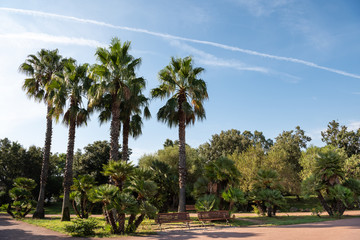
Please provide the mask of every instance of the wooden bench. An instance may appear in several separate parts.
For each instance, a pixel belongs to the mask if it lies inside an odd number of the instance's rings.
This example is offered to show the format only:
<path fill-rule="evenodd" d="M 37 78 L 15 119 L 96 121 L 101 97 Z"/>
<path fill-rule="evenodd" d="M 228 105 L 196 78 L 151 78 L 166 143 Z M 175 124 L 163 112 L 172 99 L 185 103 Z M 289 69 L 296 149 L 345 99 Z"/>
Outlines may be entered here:
<path fill-rule="evenodd" d="M 186 205 L 186 211 L 196 211 L 195 206 L 196 205 Z"/>
<path fill-rule="evenodd" d="M 231 227 L 231 225 L 229 222 L 230 216 L 229 211 L 225 210 L 221 210 L 217 211 L 199 212 L 197 212 L 199 221 L 201 221 L 203 226 L 205 226 L 204 222 L 208 221 L 217 220 L 226 220 L 226 224 L 228 224 L 229 223 Z"/>
<path fill-rule="evenodd" d="M 189 213 L 183 212 L 179 213 L 159 213 L 155 219 L 155 221 L 158 225 L 159 224 L 161 230 L 162 230 L 161 225 L 161 224 L 166 223 L 178 222 L 182 222 L 186 223 L 186 226 L 190 229 L 189 221 L 190 222 L 191 222 L 190 218 Z"/>

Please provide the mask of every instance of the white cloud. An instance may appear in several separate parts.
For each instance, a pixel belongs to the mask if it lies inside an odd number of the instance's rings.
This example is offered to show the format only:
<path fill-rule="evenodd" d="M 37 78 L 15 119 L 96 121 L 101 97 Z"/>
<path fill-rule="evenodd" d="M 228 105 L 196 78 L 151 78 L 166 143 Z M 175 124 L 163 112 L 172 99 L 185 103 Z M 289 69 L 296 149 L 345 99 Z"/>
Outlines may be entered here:
<path fill-rule="evenodd" d="M 348 130 L 353 131 L 357 131 L 360 127 L 360 121 L 349 121 L 351 122 L 347 125 L 348 129 Z"/>
<path fill-rule="evenodd" d="M 194 39 L 181 37 L 164 33 L 155 32 L 144 29 L 127 27 L 115 25 L 103 22 L 93 20 L 89 19 L 84 19 L 75 17 L 43 12 L 29 10 L 9 8 L 0 8 L 0 11 L 4 11 L 14 13 L 30 15 L 38 17 L 45 17 L 77 22 L 97 25 L 111 28 L 124 30 L 134 32 L 142 33 L 167 39 L 178 40 L 195 43 L 202 44 L 219 48 L 231 51 L 244 53 L 250 55 L 262 57 L 276 60 L 296 63 L 323 70 L 345 76 L 360 79 L 360 75 L 356 74 L 350 73 L 340 70 L 319 65 L 315 63 L 295 58 L 279 56 L 255 51 L 232 46 L 214 42 Z M 288 1 L 275 1 L 274 6 L 285 4 Z"/>
<path fill-rule="evenodd" d="M 32 40 L 46 42 L 65 44 L 77 45 L 93 47 L 104 47 L 108 46 L 104 44 L 94 40 L 82 38 L 77 38 L 62 36 L 56 36 L 43 33 L 25 32 L 23 33 L 18 33 L 0 34 L 0 40 L 11 40 L 9 41 L 18 40 Z"/>
<path fill-rule="evenodd" d="M 203 64 L 212 66 L 223 67 L 227 67 L 242 71 L 252 71 L 264 73 L 268 73 L 270 71 L 267 69 L 262 67 L 252 66 L 247 66 L 249 65 L 243 63 L 236 60 L 228 60 L 220 58 L 217 57 L 213 55 L 200 50 L 186 44 L 175 40 L 170 42 L 172 45 L 180 48 L 198 57 L 198 61 Z"/>
<path fill-rule="evenodd" d="M 270 15 L 272 13 L 282 7 L 290 3 L 292 1 L 287 0 L 237 0 L 233 0 L 235 3 L 246 8 L 251 14 L 257 17 Z"/>

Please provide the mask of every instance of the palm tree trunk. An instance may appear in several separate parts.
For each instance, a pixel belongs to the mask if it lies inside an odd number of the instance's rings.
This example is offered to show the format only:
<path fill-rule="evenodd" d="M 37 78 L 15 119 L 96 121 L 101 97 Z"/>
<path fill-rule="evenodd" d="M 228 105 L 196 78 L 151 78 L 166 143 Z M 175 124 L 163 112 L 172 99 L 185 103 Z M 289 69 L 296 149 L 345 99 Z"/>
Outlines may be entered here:
<path fill-rule="evenodd" d="M 333 210 L 329 207 L 324 198 L 319 190 L 317 192 L 318 198 L 323 207 L 327 212 L 329 215 L 330 216 L 334 216 Z"/>
<path fill-rule="evenodd" d="M 127 117 L 123 124 L 123 137 L 122 154 L 122 160 L 124 161 L 128 161 L 128 139 L 129 135 L 130 121 L 130 117 Z"/>
<path fill-rule="evenodd" d="M 46 128 L 45 141 L 43 157 L 42 167 L 40 179 L 40 189 L 36 209 L 33 215 L 33 218 L 37 218 L 42 219 L 45 217 L 44 205 L 45 197 L 45 189 L 47 181 L 50 158 L 50 154 L 52 137 L 52 119 L 50 115 L 51 106 L 49 103 L 47 107 Z"/>
<path fill-rule="evenodd" d="M 110 160 L 118 161 L 119 159 L 119 145 L 120 125 L 120 101 L 116 99 L 113 101 L 112 110 L 112 117 L 110 131 L 110 136 L 111 140 L 110 147 Z"/>
<path fill-rule="evenodd" d="M 62 216 L 61 221 L 70 221 L 70 188 L 72 184 L 73 172 L 73 158 L 74 148 L 75 136 L 76 124 L 75 119 L 71 119 L 73 120 L 70 120 L 69 131 L 68 141 L 67 154 L 65 169 L 64 180 L 63 185 L 64 189 L 64 193 L 62 209 Z"/>
<path fill-rule="evenodd" d="M 186 211 L 185 207 L 186 201 L 186 193 L 185 189 L 186 183 L 186 177 L 187 173 L 186 166 L 186 160 L 185 139 L 185 115 L 182 109 L 182 103 L 183 103 L 182 99 L 179 99 L 179 199 L 178 212 L 184 212 Z"/>

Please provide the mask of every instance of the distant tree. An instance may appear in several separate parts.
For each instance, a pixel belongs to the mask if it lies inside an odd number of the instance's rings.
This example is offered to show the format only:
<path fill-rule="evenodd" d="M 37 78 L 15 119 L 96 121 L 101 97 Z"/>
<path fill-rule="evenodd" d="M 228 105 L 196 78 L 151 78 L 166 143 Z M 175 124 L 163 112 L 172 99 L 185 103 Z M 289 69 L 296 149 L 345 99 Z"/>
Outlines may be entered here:
<path fill-rule="evenodd" d="M 346 152 L 349 157 L 355 154 L 359 154 L 360 152 L 360 128 L 356 131 L 348 131 L 346 126 L 340 126 L 340 124 L 334 120 L 330 122 L 329 121 L 328 128 L 326 131 L 321 132 L 322 137 L 322 141 L 329 145 L 339 148 L 343 148 Z"/>
<path fill-rule="evenodd" d="M 241 153 L 245 151 L 250 147 L 259 145 L 265 150 L 263 151 L 268 151 L 273 144 L 271 139 L 266 139 L 262 132 L 255 131 L 252 133 L 249 131 L 245 131 L 242 133 L 238 130 L 232 129 L 227 131 L 223 131 L 219 134 L 214 134 L 211 139 L 209 143 L 202 144 L 199 148 L 199 151 L 202 157 L 206 158 L 208 160 L 213 160 L 218 158 L 222 156 L 227 156 L 233 154 L 234 152 Z"/>
<path fill-rule="evenodd" d="M 107 141 L 95 141 L 95 142 L 84 147 L 84 153 L 79 152 L 75 154 L 74 161 L 74 176 L 88 174 L 94 177 L 95 181 L 99 184 L 103 184 L 107 183 L 109 179 L 102 174 L 103 169 L 103 165 L 108 163 L 109 161 L 110 147 L 110 143 Z"/>
<path fill-rule="evenodd" d="M 96 80 L 89 92 L 90 98 L 90 106 L 100 111 L 99 119 L 101 124 L 110 120 L 111 120 L 110 133 L 110 159 L 115 161 L 119 160 L 119 142 L 121 123 L 121 110 L 120 106 L 123 99 L 129 99 L 130 93 L 128 82 L 135 74 L 135 70 L 141 62 L 141 58 L 135 58 L 129 54 L 130 46 L 130 42 L 124 42 L 123 45 L 118 38 L 113 38 L 108 49 L 104 48 L 98 48 L 95 55 L 100 64 L 95 64 L 92 68 L 92 77 Z"/>
<path fill-rule="evenodd" d="M 40 179 L 40 188 L 37 206 L 32 218 L 45 218 L 44 210 L 45 190 L 47 181 L 50 157 L 50 153 L 52 133 L 52 121 L 51 112 L 53 107 L 51 99 L 52 95 L 47 86 L 51 83 L 56 73 L 60 72 L 63 67 L 61 54 L 60 56 L 57 50 L 48 50 L 42 49 L 35 55 L 29 55 L 25 62 L 20 65 L 19 71 L 30 77 L 24 80 L 23 88 L 28 96 L 35 99 L 36 101 L 43 102 L 47 105 L 46 128 L 44 151 L 42 167 Z"/>
<path fill-rule="evenodd" d="M 61 114 L 63 114 L 63 123 L 68 126 L 69 133 L 68 134 L 68 143 L 65 169 L 64 176 L 64 192 L 62 212 L 62 221 L 70 221 L 70 188 L 72 184 L 73 176 L 73 161 L 76 127 L 86 124 L 89 117 L 88 109 L 83 107 L 83 97 L 87 92 L 91 84 L 91 80 L 88 76 L 88 64 L 77 65 L 75 60 L 71 59 L 65 62 L 63 72 L 57 74 L 57 81 L 55 81 L 49 86 L 54 88 L 54 96 L 53 101 L 54 107 L 54 114 L 58 120 Z"/>
<path fill-rule="evenodd" d="M 172 148 L 174 146 L 174 142 L 172 140 L 168 139 L 167 138 L 163 145 L 165 147 L 163 148 L 171 146 Z"/>
<path fill-rule="evenodd" d="M 155 207 L 159 209 L 159 212 L 167 212 L 172 206 L 173 208 L 176 203 L 178 192 L 178 188 L 175 186 L 178 182 L 178 177 L 174 170 L 171 166 L 164 162 L 158 160 L 154 160 L 149 162 L 149 166 L 145 168 L 150 173 L 149 178 L 157 184 L 158 190 L 156 194 L 150 201 Z"/>
<path fill-rule="evenodd" d="M 222 196 L 222 192 L 232 187 L 237 187 L 239 182 L 240 173 L 236 167 L 234 161 L 225 157 L 221 157 L 213 161 L 207 163 L 204 167 L 204 171 L 203 175 L 199 175 L 194 185 L 193 195 L 197 198 L 206 195 L 214 195 L 219 200 Z M 224 208 L 224 202 L 220 200 L 220 208 Z"/>
<path fill-rule="evenodd" d="M 196 118 L 200 120 L 205 119 L 205 110 L 203 106 L 203 101 L 208 98 L 206 83 L 198 77 L 204 70 L 203 68 L 199 67 L 194 68 L 192 59 L 190 56 L 183 59 L 171 57 L 171 63 L 159 72 L 160 86 L 151 91 L 152 97 L 164 99 L 169 97 L 167 103 L 159 109 L 157 116 L 159 120 L 167 123 L 169 127 L 178 126 L 179 128 L 179 207 L 178 212 L 185 212 L 186 192 L 186 181 L 187 169 L 186 167 L 185 128 L 192 123 L 194 123 Z"/>
<path fill-rule="evenodd" d="M 257 176 L 258 170 L 265 167 L 266 158 L 267 156 L 265 153 L 263 148 L 259 146 L 250 146 L 247 150 L 240 153 L 234 152 L 229 158 L 235 162 L 236 167 L 241 174 L 239 179 L 240 183 L 239 186 L 241 190 L 247 193 L 253 190 L 254 182 Z"/>
<path fill-rule="evenodd" d="M 288 131 L 284 131 L 277 137 L 274 145 L 271 149 L 268 154 L 267 159 L 265 166 L 271 169 L 276 170 L 280 177 L 281 183 L 287 192 L 295 195 L 299 195 L 301 190 L 300 181 L 300 173 L 302 169 L 300 164 L 300 160 L 302 153 L 302 149 L 306 149 L 308 141 L 311 141 L 311 138 L 305 135 L 305 133 L 298 125 L 295 130 Z"/>

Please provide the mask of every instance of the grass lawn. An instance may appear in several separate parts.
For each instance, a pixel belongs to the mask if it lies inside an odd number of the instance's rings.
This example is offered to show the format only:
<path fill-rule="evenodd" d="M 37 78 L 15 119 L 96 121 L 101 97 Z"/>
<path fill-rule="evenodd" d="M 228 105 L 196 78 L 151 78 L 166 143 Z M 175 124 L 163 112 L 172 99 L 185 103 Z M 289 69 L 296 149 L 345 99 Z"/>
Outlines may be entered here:
<path fill-rule="evenodd" d="M 269 218 L 267 217 L 244 217 L 240 219 L 231 219 L 231 226 L 235 227 L 258 226 L 260 227 L 267 226 L 290 225 L 295 224 L 310 223 L 334 220 L 337 218 L 333 218 L 326 216 L 321 217 L 313 216 L 278 216 Z M 60 217 L 54 217 L 43 219 L 33 219 L 30 217 L 23 219 L 22 221 L 59 232 L 67 234 L 65 230 L 65 226 L 71 224 L 71 222 L 61 222 Z M 135 235 L 147 235 L 156 234 L 160 230 L 158 226 L 153 219 L 145 219 L 138 229 Z M 99 224 L 99 228 L 95 230 L 96 234 L 95 238 L 96 237 L 107 237 L 118 236 L 116 235 L 111 235 L 109 226 L 106 226 L 105 221 L 103 217 L 98 217 L 97 220 Z M 176 223 L 163 224 L 163 229 L 186 229 L 185 224 Z M 225 226 L 229 226 L 223 221 L 216 221 L 214 222 L 208 223 L 205 225 L 218 227 Z M 193 228 L 197 228 L 201 227 L 201 222 L 198 221 L 196 217 L 191 217 L 192 221 L 190 225 Z M 349 218 L 347 215 L 345 218 Z"/>

